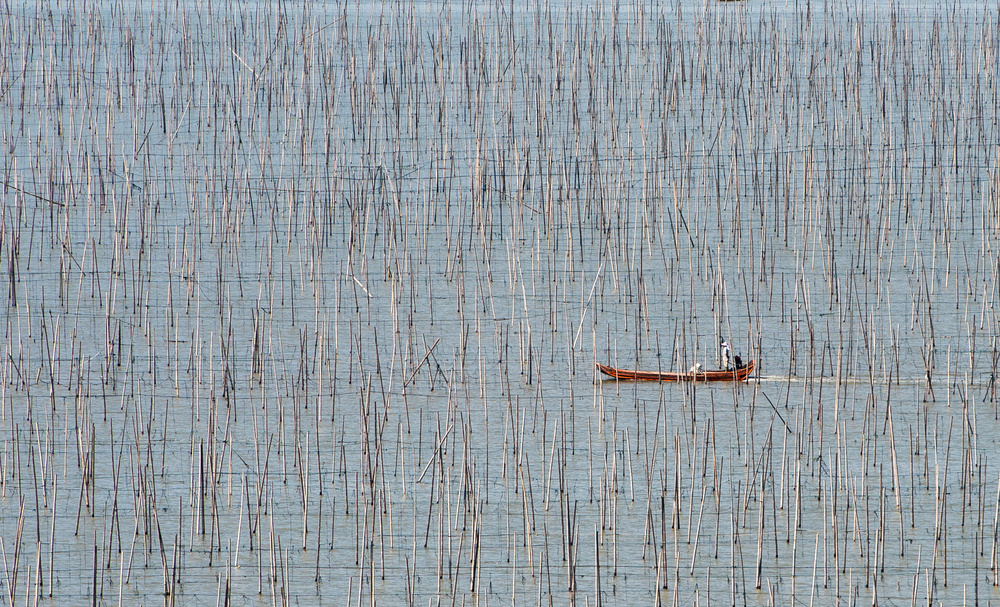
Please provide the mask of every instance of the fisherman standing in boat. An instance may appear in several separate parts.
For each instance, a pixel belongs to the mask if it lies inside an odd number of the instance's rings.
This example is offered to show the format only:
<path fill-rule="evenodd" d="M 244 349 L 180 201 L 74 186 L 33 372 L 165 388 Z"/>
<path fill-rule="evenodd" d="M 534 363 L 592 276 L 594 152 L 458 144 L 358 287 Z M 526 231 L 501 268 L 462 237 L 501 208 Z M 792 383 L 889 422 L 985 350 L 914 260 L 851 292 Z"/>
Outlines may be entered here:
<path fill-rule="evenodd" d="M 732 357 L 731 347 L 725 339 L 720 340 L 721 357 L 722 367 L 726 370 L 730 370 L 731 367 Z"/>

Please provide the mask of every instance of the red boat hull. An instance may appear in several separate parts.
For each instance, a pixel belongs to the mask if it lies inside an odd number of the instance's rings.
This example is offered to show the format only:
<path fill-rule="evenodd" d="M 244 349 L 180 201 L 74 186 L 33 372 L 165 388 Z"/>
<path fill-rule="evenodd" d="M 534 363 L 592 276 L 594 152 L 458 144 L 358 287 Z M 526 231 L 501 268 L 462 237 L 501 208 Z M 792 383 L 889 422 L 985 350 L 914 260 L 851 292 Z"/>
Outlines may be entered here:
<path fill-rule="evenodd" d="M 755 368 L 755 361 L 751 360 L 743 368 L 728 370 L 710 370 L 694 372 L 664 372 L 631 370 L 612 367 L 598 363 L 597 368 L 603 373 L 616 379 L 621 380 L 676 382 L 703 382 L 726 381 L 745 381 Z"/>

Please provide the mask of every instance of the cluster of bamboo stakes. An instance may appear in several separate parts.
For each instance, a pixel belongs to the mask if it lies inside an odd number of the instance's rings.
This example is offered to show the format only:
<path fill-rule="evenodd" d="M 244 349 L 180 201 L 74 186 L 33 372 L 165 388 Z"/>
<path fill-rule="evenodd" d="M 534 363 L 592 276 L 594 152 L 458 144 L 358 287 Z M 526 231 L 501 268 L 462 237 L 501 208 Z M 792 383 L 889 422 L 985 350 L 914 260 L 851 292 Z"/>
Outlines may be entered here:
<path fill-rule="evenodd" d="M 989 458 L 1000 429 L 1000 236 L 1000 16 L 975 5 L 844 7 L 830 3 L 603 2 L 593 6 L 531 1 L 473 3 L 123 3 L 9 5 L 0 12 L 1 263 L 7 274 L 0 375 L 0 605 L 183 603 L 490 604 L 980 604 L 1000 600 L 1000 463 Z M 747 385 L 689 386 L 608 382 L 595 375 L 594 362 L 673 370 L 717 365 L 715 346 L 723 336 L 760 368 Z"/>

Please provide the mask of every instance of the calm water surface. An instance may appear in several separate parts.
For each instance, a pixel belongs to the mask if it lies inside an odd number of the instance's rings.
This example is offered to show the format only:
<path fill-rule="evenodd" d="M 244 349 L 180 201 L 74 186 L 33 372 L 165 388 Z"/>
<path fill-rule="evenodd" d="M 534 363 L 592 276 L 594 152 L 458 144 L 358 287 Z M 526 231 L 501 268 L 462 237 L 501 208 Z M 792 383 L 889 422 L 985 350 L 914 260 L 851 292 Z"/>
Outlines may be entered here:
<path fill-rule="evenodd" d="M 1000 469 L 997 395 L 1000 211 L 998 10 L 978 3 L 836 6 L 832 3 L 519 3 L 188 3 L 42 2 L 0 10 L 0 172 L 3 182 L 0 255 L 6 299 L 0 357 L 0 604 L 486 605 L 491 604 L 974 604 L 997 600 Z M 720 338 L 759 367 L 747 384 L 683 385 L 620 383 L 597 376 L 594 362 L 668 371 L 717 366 Z"/>

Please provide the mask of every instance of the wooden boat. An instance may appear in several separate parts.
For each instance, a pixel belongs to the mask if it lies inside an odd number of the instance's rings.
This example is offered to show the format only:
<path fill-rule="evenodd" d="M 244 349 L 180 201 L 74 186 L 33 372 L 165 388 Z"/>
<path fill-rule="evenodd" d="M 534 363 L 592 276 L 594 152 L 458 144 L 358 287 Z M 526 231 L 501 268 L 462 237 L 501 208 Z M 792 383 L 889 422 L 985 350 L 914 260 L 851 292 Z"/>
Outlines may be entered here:
<path fill-rule="evenodd" d="M 728 370 L 721 369 L 690 372 L 664 372 L 621 369 L 597 363 L 597 368 L 603 373 L 619 380 L 636 380 L 674 382 L 682 382 L 745 381 L 755 368 L 755 360 L 750 360 L 743 368 Z"/>

